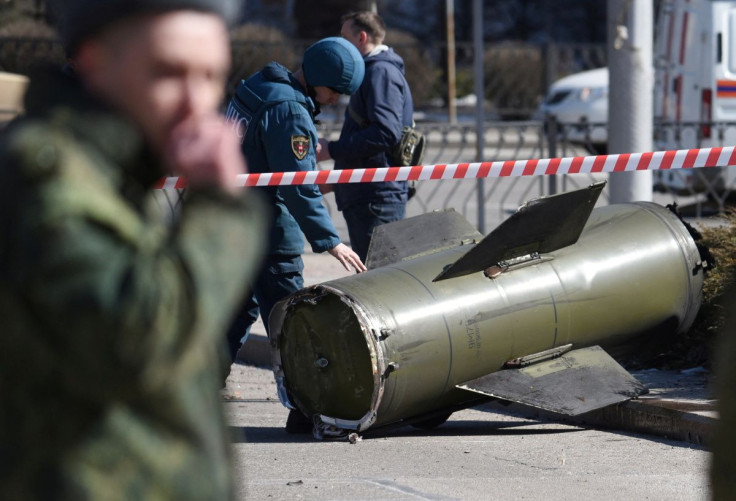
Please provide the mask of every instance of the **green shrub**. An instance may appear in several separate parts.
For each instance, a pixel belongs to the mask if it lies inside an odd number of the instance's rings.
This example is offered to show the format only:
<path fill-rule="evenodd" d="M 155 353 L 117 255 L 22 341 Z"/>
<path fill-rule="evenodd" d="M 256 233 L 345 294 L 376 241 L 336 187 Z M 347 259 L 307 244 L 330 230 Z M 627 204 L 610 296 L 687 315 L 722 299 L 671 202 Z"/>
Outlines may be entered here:
<path fill-rule="evenodd" d="M 419 42 L 415 37 L 406 32 L 388 28 L 385 43 L 393 48 L 404 60 L 407 81 L 411 89 L 415 107 L 428 101 L 434 94 L 438 83 L 441 79 L 441 73 L 432 60 L 426 47 Z"/>
<path fill-rule="evenodd" d="M 42 1 L 40 6 L 38 0 L 0 0 L 0 26 L 14 24 L 22 20 L 33 19 L 38 19 L 44 17 L 45 9 Z"/>
<path fill-rule="evenodd" d="M 232 46 L 232 65 L 227 88 L 228 95 L 232 94 L 241 80 L 247 78 L 261 69 L 268 63 L 272 61 L 276 61 L 293 71 L 299 63 L 304 50 L 299 51 L 297 46 L 278 28 L 259 24 L 253 24 L 249 23 L 235 28 L 231 30 Z"/>
<path fill-rule="evenodd" d="M 681 359 L 687 365 L 693 366 L 702 365 L 710 367 L 711 363 L 713 344 L 718 333 L 724 325 L 725 315 L 721 302 L 726 292 L 734 286 L 734 280 L 736 273 L 736 212 L 731 208 L 723 217 L 724 224 L 706 228 L 701 231 L 703 238 L 702 243 L 708 247 L 716 261 L 716 266 L 706 276 L 703 288 L 703 299 L 700 310 L 693 325 L 687 334 L 677 341 L 674 349 L 680 348 L 682 352 Z"/>
<path fill-rule="evenodd" d="M 27 74 L 34 65 L 49 63 L 61 66 L 65 61 L 64 52 L 60 43 L 56 40 L 54 30 L 45 23 L 29 19 L 21 19 L 15 22 L 0 26 L 0 69 L 14 73 Z"/>
<path fill-rule="evenodd" d="M 505 117 L 512 118 L 528 118 L 538 105 L 539 99 L 543 92 L 542 86 L 543 66 L 542 51 L 538 46 L 514 43 L 492 45 L 484 51 L 485 95 L 491 104 L 491 108 Z"/>
<path fill-rule="evenodd" d="M 635 368 L 683 369 L 697 367 L 712 368 L 713 350 L 717 336 L 724 324 L 725 312 L 721 303 L 725 293 L 735 285 L 734 278 L 736 271 L 736 213 L 732 210 L 723 215 L 723 224 L 701 228 L 702 239 L 698 242 L 707 247 L 715 260 L 715 267 L 706 273 L 702 293 L 702 303 L 693 325 L 685 334 L 669 339 L 669 343 L 643 347 L 640 353 L 628 360 L 627 367 Z"/>

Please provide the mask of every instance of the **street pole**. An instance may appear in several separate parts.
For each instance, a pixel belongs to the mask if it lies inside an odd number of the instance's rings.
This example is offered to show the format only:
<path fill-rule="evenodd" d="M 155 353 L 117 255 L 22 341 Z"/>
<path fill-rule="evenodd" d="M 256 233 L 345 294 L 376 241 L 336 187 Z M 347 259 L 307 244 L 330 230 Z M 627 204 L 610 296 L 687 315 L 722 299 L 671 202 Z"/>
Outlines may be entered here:
<path fill-rule="evenodd" d="M 456 85 L 455 40 L 454 13 L 454 0 L 446 0 L 446 27 L 447 49 L 447 72 L 448 118 L 450 123 L 456 123 L 457 119 L 456 110 Z"/>
<path fill-rule="evenodd" d="M 483 0 L 473 0 L 473 32 L 474 54 L 474 90 L 476 97 L 475 115 L 476 125 L 476 162 L 483 162 L 485 141 L 484 138 L 484 68 L 483 63 L 484 55 L 483 32 Z M 477 230 L 482 234 L 485 234 L 485 181 L 482 177 L 477 180 L 477 194 L 478 216 Z"/>
<path fill-rule="evenodd" d="M 607 8 L 608 26 L 609 110 L 608 129 L 608 143 L 609 153 L 636 153 L 652 151 L 653 121 L 653 66 L 652 62 L 653 28 L 653 0 L 608 0 Z M 610 204 L 636 201 L 652 201 L 653 178 L 651 171 L 610 173 L 610 191 L 609 200 Z"/>

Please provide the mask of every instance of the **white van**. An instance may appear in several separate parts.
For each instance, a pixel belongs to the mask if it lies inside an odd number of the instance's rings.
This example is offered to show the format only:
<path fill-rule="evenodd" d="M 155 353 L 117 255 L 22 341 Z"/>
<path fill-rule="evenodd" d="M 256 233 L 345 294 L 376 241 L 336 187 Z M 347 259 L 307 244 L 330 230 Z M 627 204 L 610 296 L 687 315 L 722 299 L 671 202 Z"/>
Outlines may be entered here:
<path fill-rule="evenodd" d="M 605 153 L 607 144 L 608 88 L 609 73 L 607 68 L 598 68 L 566 76 L 554 82 L 550 87 L 544 100 L 539 107 L 533 118 L 542 119 L 548 115 L 553 115 L 564 128 L 563 137 L 570 142 L 584 144 L 594 153 Z"/>
<path fill-rule="evenodd" d="M 656 23 L 654 53 L 655 76 L 654 93 L 655 147 L 662 150 L 736 145 L 736 1 L 688 0 L 660 0 Z M 700 172 L 679 170 L 670 172 L 662 171 L 655 172 L 655 183 L 668 189 L 684 191 L 705 191 L 709 185 L 719 190 L 735 185 L 735 168 L 728 168 L 726 172 L 708 168 Z M 713 127 L 709 123 L 728 123 L 732 126 Z"/>

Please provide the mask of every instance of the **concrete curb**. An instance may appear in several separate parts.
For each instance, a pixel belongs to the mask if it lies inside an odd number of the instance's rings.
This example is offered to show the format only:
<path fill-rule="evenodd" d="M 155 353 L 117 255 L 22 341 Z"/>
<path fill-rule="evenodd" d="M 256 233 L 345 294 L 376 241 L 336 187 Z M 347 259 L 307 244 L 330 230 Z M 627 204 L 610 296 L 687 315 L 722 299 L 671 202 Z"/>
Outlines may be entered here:
<path fill-rule="evenodd" d="M 717 419 L 714 412 L 710 409 L 703 413 L 684 411 L 667 407 L 656 401 L 632 400 L 575 417 L 564 416 L 515 404 L 505 408 L 506 410 L 528 418 L 562 422 L 578 426 L 639 433 L 701 445 L 708 444 L 712 436 Z M 503 413 L 503 407 L 498 410 Z"/>
<path fill-rule="evenodd" d="M 633 400 L 576 417 L 563 416 L 522 405 L 499 406 L 497 410 L 501 412 L 510 412 L 531 418 L 562 422 L 580 426 L 641 433 L 701 445 L 708 443 L 717 421 L 713 402 L 686 398 L 666 399 L 643 397 L 637 400 Z M 271 354 L 269 340 L 264 334 L 252 333 L 238 354 L 238 361 L 261 367 L 271 367 Z"/>
<path fill-rule="evenodd" d="M 648 402 L 644 400 L 632 400 L 619 405 L 601 409 L 586 419 L 592 426 L 611 427 L 621 430 L 650 434 L 700 445 L 708 443 L 713 432 L 717 419 L 711 416 L 664 407 L 655 402 Z"/>

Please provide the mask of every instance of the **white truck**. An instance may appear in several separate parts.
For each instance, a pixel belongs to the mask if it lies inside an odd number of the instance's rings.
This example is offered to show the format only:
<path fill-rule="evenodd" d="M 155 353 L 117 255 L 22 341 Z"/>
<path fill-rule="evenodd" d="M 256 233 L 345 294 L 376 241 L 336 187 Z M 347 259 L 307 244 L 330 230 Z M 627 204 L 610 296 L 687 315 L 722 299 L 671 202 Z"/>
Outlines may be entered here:
<path fill-rule="evenodd" d="M 654 91 L 655 149 L 662 150 L 736 145 L 736 0 L 658 0 L 654 46 Z M 566 127 L 567 139 L 576 142 L 591 142 L 597 151 L 605 151 L 608 131 L 602 127 L 591 127 L 592 123 L 606 123 L 608 115 L 608 70 L 603 68 L 567 76 L 553 84 L 539 110 L 537 117 L 552 113 Z M 707 192 L 713 195 L 736 189 L 736 167 L 722 169 L 706 169 L 655 171 L 655 188 L 682 193 Z"/>
<path fill-rule="evenodd" d="M 656 23 L 654 51 L 655 78 L 654 91 L 655 148 L 661 150 L 736 145 L 736 1 L 686 0 L 660 0 Z M 665 189 L 683 192 L 719 191 L 736 186 L 736 168 L 660 171 L 655 172 L 655 185 Z"/>

